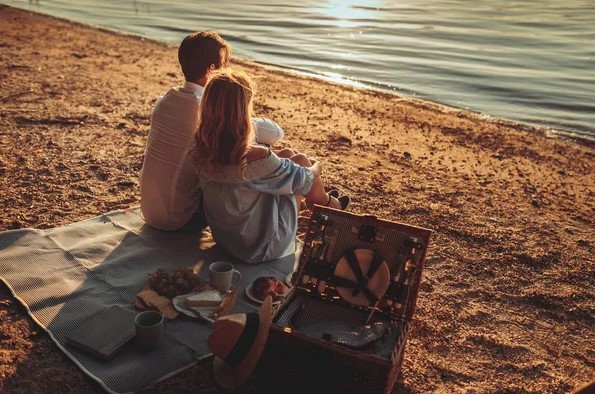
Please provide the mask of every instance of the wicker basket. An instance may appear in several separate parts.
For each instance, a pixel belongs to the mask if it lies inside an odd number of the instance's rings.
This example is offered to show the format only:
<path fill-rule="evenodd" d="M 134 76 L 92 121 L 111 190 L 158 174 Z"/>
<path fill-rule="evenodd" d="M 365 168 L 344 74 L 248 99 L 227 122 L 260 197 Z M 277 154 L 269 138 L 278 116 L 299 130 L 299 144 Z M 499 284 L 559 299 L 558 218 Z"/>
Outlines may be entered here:
<path fill-rule="evenodd" d="M 262 362 L 286 382 L 303 382 L 298 391 L 311 390 L 315 392 L 389 393 L 398 375 L 403 357 L 409 322 L 414 313 L 423 265 L 431 231 L 426 229 L 336 210 L 326 207 L 314 206 L 291 292 L 275 310 L 267 347 Z M 353 270 L 352 276 L 346 279 L 338 274 L 340 268 L 344 268 L 346 261 Z M 363 261 L 365 256 L 370 256 L 366 266 Z M 303 387 L 305 383 L 315 387 Z"/>

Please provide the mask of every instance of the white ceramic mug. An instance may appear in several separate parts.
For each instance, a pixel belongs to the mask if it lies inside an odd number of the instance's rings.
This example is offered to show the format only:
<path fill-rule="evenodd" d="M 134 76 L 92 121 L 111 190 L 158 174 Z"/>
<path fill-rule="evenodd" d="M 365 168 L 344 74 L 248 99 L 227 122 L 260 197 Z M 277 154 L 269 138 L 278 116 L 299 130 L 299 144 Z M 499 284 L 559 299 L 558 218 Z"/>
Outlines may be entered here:
<path fill-rule="evenodd" d="M 164 317 L 160 312 L 152 310 L 147 310 L 138 314 L 135 319 L 135 324 L 137 341 L 143 349 L 152 349 L 158 346 L 162 338 L 164 327 Z"/>
<path fill-rule="evenodd" d="M 220 261 L 212 263 L 209 267 L 210 279 L 210 286 L 221 291 L 229 291 L 232 285 L 232 282 L 235 283 L 241 278 L 241 273 L 233 268 L 235 267 L 231 263 Z M 236 279 L 234 282 L 234 274 L 238 274 Z"/>

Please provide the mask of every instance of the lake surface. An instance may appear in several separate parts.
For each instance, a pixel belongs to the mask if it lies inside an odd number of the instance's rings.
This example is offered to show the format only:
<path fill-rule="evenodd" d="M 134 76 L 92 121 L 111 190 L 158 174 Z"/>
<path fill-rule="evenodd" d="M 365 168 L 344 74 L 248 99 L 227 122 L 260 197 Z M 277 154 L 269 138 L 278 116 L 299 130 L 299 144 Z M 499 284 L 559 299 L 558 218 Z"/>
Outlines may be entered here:
<path fill-rule="evenodd" d="M 417 0 L 403 1 L 381 0 L 314 0 L 268 2 L 264 0 L 174 1 L 77 0 L 65 1 L 0 1 L 3 3 L 84 23 L 136 34 L 176 44 L 190 31 L 214 29 L 232 44 L 235 56 L 312 74 L 335 81 L 386 90 L 480 112 L 491 116 L 547 127 L 556 132 L 595 139 L 595 0 L 530 0 L 520 1 L 498 0 Z"/>

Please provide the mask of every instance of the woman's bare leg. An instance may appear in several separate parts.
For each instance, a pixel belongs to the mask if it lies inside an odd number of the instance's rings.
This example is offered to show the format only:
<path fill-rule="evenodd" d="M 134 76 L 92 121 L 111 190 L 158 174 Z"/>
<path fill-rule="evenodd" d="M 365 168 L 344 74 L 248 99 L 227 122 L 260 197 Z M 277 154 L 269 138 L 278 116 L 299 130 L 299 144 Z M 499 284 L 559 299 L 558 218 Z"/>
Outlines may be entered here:
<path fill-rule="evenodd" d="M 286 158 L 290 159 L 292 156 L 297 155 L 295 151 L 289 148 L 285 148 L 279 151 L 275 151 L 275 153 L 278 157 L 282 158 Z M 296 199 L 298 210 L 301 210 L 302 204 L 304 200 L 304 196 L 300 195 L 296 195 L 295 197 Z"/>
<path fill-rule="evenodd" d="M 283 158 L 290 158 L 295 155 L 296 155 L 296 152 L 291 149 L 287 148 L 285 148 L 277 152 L 275 152 L 278 157 Z"/>
<path fill-rule="evenodd" d="M 309 206 L 316 204 L 324 206 L 329 206 L 337 209 L 341 209 L 341 203 L 335 198 L 328 195 L 325 190 L 322 181 L 321 177 L 316 177 L 312 185 L 310 192 L 305 196 L 306 200 L 306 204 Z M 290 161 L 291 160 L 300 165 L 304 167 L 308 167 L 312 166 L 312 163 L 308 157 L 302 154 L 297 154 L 290 157 Z"/>

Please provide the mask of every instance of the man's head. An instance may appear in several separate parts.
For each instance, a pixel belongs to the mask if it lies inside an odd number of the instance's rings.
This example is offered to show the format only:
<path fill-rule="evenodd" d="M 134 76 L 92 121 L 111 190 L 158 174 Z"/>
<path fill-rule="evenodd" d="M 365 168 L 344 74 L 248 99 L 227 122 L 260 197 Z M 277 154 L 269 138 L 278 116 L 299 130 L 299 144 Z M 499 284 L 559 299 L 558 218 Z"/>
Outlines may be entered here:
<path fill-rule="evenodd" d="M 178 57 L 185 79 L 190 82 L 197 83 L 202 79 L 206 77 L 209 72 L 228 65 L 231 55 L 231 46 L 226 42 L 214 31 L 207 30 L 193 33 L 185 37 L 179 47 L 178 52 Z"/>

